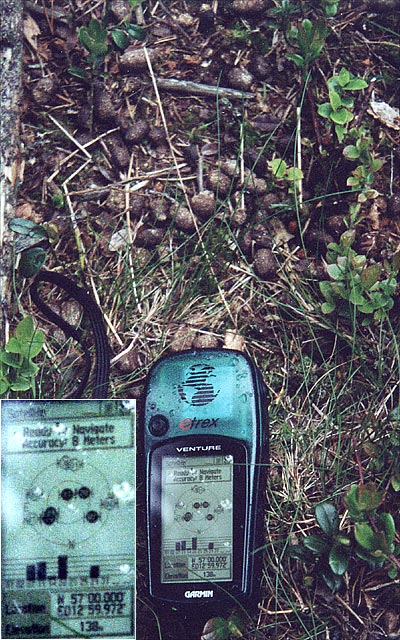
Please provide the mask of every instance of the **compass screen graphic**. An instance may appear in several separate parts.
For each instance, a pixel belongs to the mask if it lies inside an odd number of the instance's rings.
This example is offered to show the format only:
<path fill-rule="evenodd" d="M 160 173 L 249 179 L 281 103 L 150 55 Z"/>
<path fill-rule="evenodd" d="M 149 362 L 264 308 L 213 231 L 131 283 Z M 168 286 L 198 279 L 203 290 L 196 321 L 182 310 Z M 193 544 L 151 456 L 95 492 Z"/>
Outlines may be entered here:
<path fill-rule="evenodd" d="M 233 455 L 225 456 L 197 456 L 188 458 L 164 457 L 162 465 L 162 495 L 161 499 L 162 519 L 162 552 L 161 583 L 219 581 L 232 580 L 233 526 Z"/>
<path fill-rule="evenodd" d="M 5 401 L 1 402 L 2 457 L 2 638 L 135 637 L 134 595 L 135 581 L 135 407 L 122 401 L 104 400 Z"/>

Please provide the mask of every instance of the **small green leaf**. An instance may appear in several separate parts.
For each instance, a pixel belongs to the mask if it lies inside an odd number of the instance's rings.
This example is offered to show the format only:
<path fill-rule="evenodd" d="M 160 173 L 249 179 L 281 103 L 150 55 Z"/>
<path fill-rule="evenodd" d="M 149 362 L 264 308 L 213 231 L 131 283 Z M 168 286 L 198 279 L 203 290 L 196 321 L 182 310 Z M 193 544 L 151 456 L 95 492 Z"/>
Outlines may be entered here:
<path fill-rule="evenodd" d="M 130 40 L 130 39 L 128 35 L 124 30 L 120 29 L 115 29 L 111 32 L 111 36 L 114 42 L 119 48 L 123 50 L 127 48 L 129 44 Z"/>
<path fill-rule="evenodd" d="M 228 622 L 224 618 L 220 617 L 215 617 L 208 620 L 202 632 L 201 640 L 226 640 L 229 636 Z"/>
<path fill-rule="evenodd" d="M 341 246 L 338 244 L 334 242 L 330 242 L 327 246 L 328 249 L 333 252 L 340 254 L 341 250 Z"/>
<path fill-rule="evenodd" d="M 338 3 L 336 4 L 330 4 L 325 6 L 324 10 L 327 17 L 332 17 L 336 16 L 338 9 Z"/>
<path fill-rule="evenodd" d="M 354 242 L 356 234 L 354 229 L 347 229 L 349 230 L 343 232 L 340 238 L 340 242 L 342 246 L 346 248 L 350 248 Z"/>
<path fill-rule="evenodd" d="M 305 43 L 303 44 L 307 44 L 312 41 L 314 34 L 314 30 L 313 23 L 308 19 L 306 18 L 302 21 L 301 25 L 301 29 L 306 37 L 307 39 Z"/>
<path fill-rule="evenodd" d="M 312 534 L 305 537 L 303 541 L 305 547 L 310 550 L 317 555 L 321 555 L 326 552 L 327 548 L 327 544 L 321 537 Z"/>
<path fill-rule="evenodd" d="M 354 188 L 358 188 L 360 185 L 360 179 L 353 176 L 349 176 L 346 182 L 347 187 L 348 186 Z"/>
<path fill-rule="evenodd" d="M 361 90 L 367 87 L 368 83 L 364 80 L 361 78 L 354 78 L 350 80 L 349 81 L 344 88 L 344 90 Z"/>
<path fill-rule="evenodd" d="M 287 179 L 294 182 L 303 179 L 304 175 L 301 169 L 297 167 L 291 167 L 287 169 L 286 175 Z"/>
<path fill-rule="evenodd" d="M 358 503 L 358 485 L 352 485 L 347 492 L 344 498 L 344 501 L 349 510 L 349 514 L 351 518 L 356 520 L 363 516 L 363 511 L 360 507 Z"/>
<path fill-rule="evenodd" d="M 35 357 L 39 354 L 43 347 L 44 343 L 44 336 L 43 332 L 39 331 L 35 331 L 34 335 L 29 343 L 23 345 L 23 350 L 22 352 L 25 357 L 30 359 Z"/>
<path fill-rule="evenodd" d="M 9 229 L 21 235 L 27 235 L 31 237 L 43 238 L 47 238 L 48 234 L 44 227 L 33 222 L 33 221 L 22 218 L 17 217 L 10 220 L 9 225 Z"/>
<path fill-rule="evenodd" d="M 391 567 L 388 571 L 388 577 L 392 580 L 393 580 L 397 579 L 398 575 L 398 571 L 396 567 Z"/>
<path fill-rule="evenodd" d="M 348 549 L 341 545 L 334 545 L 329 554 L 329 565 L 334 574 L 339 575 L 343 575 L 347 571 L 349 560 L 349 556 Z"/>
<path fill-rule="evenodd" d="M 34 334 L 34 325 L 32 317 L 28 316 L 20 321 L 16 327 L 15 334 L 19 341 L 24 342 L 22 341 L 30 342 Z"/>
<path fill-rule="evenodd" d="M 12 391 L 26 391 L 32 388 L 32 384 L 30 379 L 27 379 L 22 377 L 18 377 L 15 381 L 11 383 L 10 387 Z"/>
<path fill-rule="evenodd" d="M 358 504 L 360 508 L 366 511 L 373 511 L 377 509 L 382 502 L 384 498 L 384 492 L 378 489 L 375 483 L 370 482 L 363 485 L 359 485 L 357 493 Z"/>
<path fill-rule="evenodd" d="M 336 306 L 334 303 L 332 303 L 324 302 L 323 304 L 322 302 L 321 309 L 322 313 L 326 314 L 330 314 L 331 313 L 335 310 Z"/>
<path fill-rule="evenodd" d="M 298 545 L 290 545 L 287 550 L 287 556 L 291 558 L 305 562 L 310 562 L 314 559 L 314 555 L 312 554 L 310 550 L 301 545 L 297 544 Z"/>
<path fill-rule="evenodd" d="M 391 478 L 391 485 L 395 492 L 399 492 L 400 490 L 400 472 L 396 474 L 394 474 Z"/>
<path fill-rule="evenodd" d="M 337 75 L 333 75 L 335 76 L 330 77 L 327 81 L 328 88 L 331 90 L 336 90 L 340 92 L 341 90 L 340 84 L 339 84 Z"/>
<path fill-rule="evenodd" d="M 316 518 L 319 525 L 326 535 L 331 537 L 337 534 L 339 529 L 339 520 L 337 511 L 335 507 L 332 503 L 327 502 L 317 505 L 315 510 Z"/>
<path fill-rule="evenodd" d="M 81 79 L 86 80 L 88 79 L 88 75 L 87 72 L 79 67 L 69 67 L 68 70 L 69 74 L 73 76 Z"/>
<path fill-rule="evenodd" d="M 383 160 L 379 158 L 377 158 L 373 160 L 370 166 L 371 171 L 374 172 L 378 171 L 383 165 Z"/>
<path fill-rule="evenodd" d="M 376 283 L 379 281 L 381 274 L 382 269 L 380 264 L 377 263 L 364 268 L 361 274 L 361 282 L 364 288 L 368 290 Z"/>
<path fill-rule="evenodd" d="M 345 134 L 346 131 L 344 127 L 338 124 L 335 125 L 335 130 L 338 140 L 341 143 L 343 141 Z"/>
<path fill-rule="evenodd" d="M 335 91 L 331 90 L 330 92 L 329 90 L 329 100 L 333 111 L 336 112 L 342 105 L 341 98 L 339 94 Z"/>
<path fill-rule="evenodd" d="M 378 515 L 377 521 L 378 527 L 384 531 L 387 540 L 390 545 L 394 542 L 396 533 L 396 527 L 395 522 L 393 516 L 389 513 L 385 512 Z"/>
<path fill-rule="evenodd" d="M 276 178 L 283 178 L 285 175 L 287 168 L 287 164 L 283 159 L 279 158 L 276 158 L 268 162 L 268 165 L 273 174 Z"/>
<path fill-rule="evenodd" d="M 336 262 L 339 267 L 342 271 L 343 272 L 347 270 L 349 266 L 349 255 L 351 258 L 351 253 L 346 251 L 346 255 L 338 255 Z"/>
<path fill-rule="evenodd" d="M 349 509 L 350 518 L 351 517 L 356 520 L 361 519 L 365 519 L 367 513 L 375 511 L 381 503 L 384 497 L 384 492 L 379 490 L 373 482 L 359 485 L 352 485 L 346 494 L 344 500 Z"/>
<path fill-rule="evenodd" d="M 369 524 L 365 523 L 356 523 L 354 532 L 356 540 L 361 547 L 378 558 L 383 554 L 387 554 L 391 552 L 391 549 L 385 534 L 383 531 L 379 531 L 375 532 Z"/>
<path fill-rule="evenodd" d="M 330 118 L 330 116 L 332 112 L 332 108 L 329 102 L 328 102 L 320 105 L 319 104 L 318 110 L 318 114 L 323 117 L 326 118 Z"/>
<path fill-rule="evenodd" d="M 339 590 L 342 584 L 342 576 L 333 573 L 331 569 L 327 568 L 322 570 L 321 574 L 323 579 L 327 585 L 330 590 L 335 593 Z"/>
<path fill-rule="evenodd" d="M 351 121 L 354 117 L 354 115 L 344 107 L 341 107 L 337 110 L 332 112 L 330 115 L 331 120 L 335 123 L 339 125 L 343 125 Z"/>
<path fill-rule="evenodd" d="M 28 316 L 20 321 L 15 330 L 15 336 L 10 337 L 5 347 L 8 352 L 22 355 L 26 358 L 33 358 L 40 352 L 43 347 L 44 341 L 44 336 L 43 332 L 35 330 L 33 320 L 30 316 Z"/>
<path fill-rule="evenodd" d="M 342 281 L 335 281 L 331 283 L 333 293 L 337 296 L 339 296 L 342 298 L 347 299 L 348 295 L 348 290 L 344 282 Z"/>
<path fill-rule="evenodd" d="M 357 288 L 353 288 L 350 292 L 349 297 L 349 301 L 353 304 L 357 306 L 360 305 L 365 305 L 367 304 L 367 300 Z"/>
<path fill-rule="evenodd" d="M 356 555 L 360 558 L 366 562 L 375 569 L 382 567 L 385 561 L 385 557 L 381 554 L 376 555 L 375 552 L 366 551 L 361 546 L 356 549 Z"/>
<path fill-rule="evenodd" d="M 359 311 L 364 314 L 370 314 L 374 312 L 376 308 L 374 304 L 370 302 L 366 302 L 365 304 L 360 304 L 358 307 L 358 311 Z"/>
<path fill-rule="evenodd" d="M 107 30 L 102 28 L 101 23 L 97 20 L 92 18 L 89 23 L 88 27 L 81 27 L 79 30 L 79 39 L 82 45 L 89 51 L 92 56 L 103 57 L 107 54 L 108 48 L 106 42 L 107 34 Z"/>
<path fill-rule="evenodd" d="M 21 354 L 21 345 L 19 341 L 13 336 L 11 337 L 10 337 L 5 346 L 6 350 L 11 353 L 17 354 Z"/>
<path fill-rule="evenodd" d="M 25 250 L 21 255 L 19 266 L 19 270 L 22 276 L 26 278 L 32 277 L 38 273 L 43 266 L 45 262 L 47 254 L 43 248 L 39 247 L 32 247 L 32 248 Z"/>
<path fill-rule="evenodd" d="M 100 42 L 104 42 L 107 36 L 107 30 L 101 26 L 100 21 L 95 18 L 91 18 L 91 19 L 87 28 L 87 32 L 94 41 Z"/>
<path fill-rule="evenodd" d="M 79 39 L 81 43 L 84 47 L 90 51 L 91 51 L 91 47 L 93 43 L 93 39 L 90 36 L 86 27 L 81 27 L 79 30 Z"/>
<path fill-rule="evenodd" d="M 7 379 L 3 377 L 0 377 L 0 396 L 2 396 L 6 394 L 10 387 Z"/>
<path fill-rule="evenodd" d="M 347 107 L 345 108 L 352 109 L 354 106 L 354 99 L 350 96 L 342 96 L 341 98 L 342 102 L 342 106 Z"/>
<path fill-rule="evenodd" d="M 326 269 L 330 277 L 334 280 L 342 280 L 344 276 L 344 271 L 336 264 L 329 264 L 331 265 L 327 265 Z"/>
<path fill-rule="evenodd" d="M 242 618 L 236 613 L 232 613 L 229 617 L 227 621 L 228 625 L 228 629 L 231 635 L 235 637 L 243 637 L 245 629 L 245 626 Z"/>
<path fill-rule="evenodd" d="M 351 259 L 351 263 L 355 270 L 359 270 L 360 269 L 365 265 L 366 261 L 366 256 L 364 255 L 360 255 L 354 253 L 356 252 L 352 252 Z"/>
<path fill-rule="evenodd" d="M 141 27 L 137 25 L 133 24 L 127 24 L 126 23 L 125 28 L 128 34 L 134 39 L 139 41 L 143 41 L 145 38 L 146 33 L 144 29 Z"/>
<path fill-rule="evenodd" d="M 16 368 L 18 368 L 20 363 L 19 352 L 14 352 L 0 351 L 0 362 L 1 362 L 6 365 Z"/>
<path fill-rule="evenodd" d="M 339 83 L 342 88 L 346 86 L 350 80 L 350 73 L 347 69 L 343 67 L 340 71 L 337 77 Z"/>
<path fill-rule="evenodd" d="M 329 281 L 320 281 L 319 286 L 321 293 L 325 296 L 327 300 L 330 300 L 332 295 L 332 289 L 331 282 Z"/>
<path fill-rule="evenodd" d="M 346 158 L 351 160 L 360 158 L 360 153 L 356 146 L 354 145 L 347 145 L 343 150 L 343 154 Z"/>
<path fill-rule="evenodd" d="M 98 57 L 101 58 L 105 57 L 108 51 L 108 47 L 105 43 L 101 43 L 93 42 L 90 46 L 89 50 L 92 56 Z"/>
<path fill-rule="evenodd" d="M 24 359 L 19 371 L 20 375 L 27 378 L 33 377 L 37 374 L 39 370 L 39 366 L 37 365 L 32 361 L 28 359 Z"/>

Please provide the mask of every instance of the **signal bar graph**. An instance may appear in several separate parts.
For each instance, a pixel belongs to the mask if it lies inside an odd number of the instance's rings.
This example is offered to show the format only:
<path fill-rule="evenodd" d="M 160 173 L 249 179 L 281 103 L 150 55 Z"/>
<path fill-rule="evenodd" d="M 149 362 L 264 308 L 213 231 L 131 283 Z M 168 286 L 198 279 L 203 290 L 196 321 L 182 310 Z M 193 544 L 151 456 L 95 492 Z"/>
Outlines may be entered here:
<path fill-rule="evenodd" d="M 196 551 L 197 549 L 197 545 L 198 539 L 194 536 L 191 540 L 191 547 L 187 547 L 187 541 L 185 540 L 176 541 L 175 544 L 175 551 Z"/>
<path fill-rule="evenodd" d="M 197 551 L 198 549 L 198 538 L 194 537 L 191 540 L 191 547 L 187 545 L 187 541 L 185 540 L 176 541 L 175 544 L 175 550 L 176 552 L 185 551 Z M 214 550 L 214 542 L 209 542 L 207 546 L 207 549 L 211 551 Z"/>
<path fill-rule="evenodd" d="M 52 574 L 48 576 L 48 566 L 46 561 L 39 561 L 33 564 L 28 564 L 26 567 L 26 580 L 29 582 L 51 580 L 67 580 L 68 576 L 68 556 L 64 555 L 60 555 L 57 559 L 57 575 Z M 89 578 L 94 579 L 98 579 L 100 576 L 100 565 L 97 564 L 89 566 Z"/>
<path fill-rule="evenodd" d="M 57 557 L 57 576 L 53 575 L 49 576 L 47 574 L 47 563 L 43 561 L 40 561 L 34 564 L 28 564 L 26 568 L 26 580 L 30 582 L 37 580 L 40 581 L 45 581 L 46 579 L 53 580 L 53 579 L 66 580 L 68 576 L 68 556 L 62 555 Z"/>

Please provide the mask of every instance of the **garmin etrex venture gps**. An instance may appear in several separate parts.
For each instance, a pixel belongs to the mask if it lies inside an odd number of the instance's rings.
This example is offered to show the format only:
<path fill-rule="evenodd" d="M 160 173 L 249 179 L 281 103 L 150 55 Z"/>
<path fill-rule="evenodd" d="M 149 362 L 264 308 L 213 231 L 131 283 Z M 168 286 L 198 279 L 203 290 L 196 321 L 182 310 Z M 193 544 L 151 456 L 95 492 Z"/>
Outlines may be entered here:
<path fill-rule="evenodd" d="M 146 389 L 144 415 L 147 487 L 147 508 L 149 579 L 150 594 L 154 599 L 172 604 L 199 603 L 248 602 L 253 594 L 257 575 L 262 563 L 262 554 L 255 554 L 263 544 L 263 521 L 262 496 L 266 492 L 259 482 L 268 460 L 267 390 L 253 362 L 242 353 L 229 350 L 205 350 L 180 352 L 163 358 L 150 370 Z"/>

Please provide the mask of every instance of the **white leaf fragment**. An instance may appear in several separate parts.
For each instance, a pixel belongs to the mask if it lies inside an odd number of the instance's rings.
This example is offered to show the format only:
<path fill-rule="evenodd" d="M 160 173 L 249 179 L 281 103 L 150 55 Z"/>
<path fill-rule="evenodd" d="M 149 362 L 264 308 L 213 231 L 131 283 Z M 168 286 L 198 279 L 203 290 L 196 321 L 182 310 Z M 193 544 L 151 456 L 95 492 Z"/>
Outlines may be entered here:
<path fill-rule="evenodd" d="M 130 244 L 130 235 L 127 228 L 123 228 L 115 232 L 114 232 L 110 239 L 109 244 L 109 251 L 115 252 L 126 249 Z"/>
<path fill-rule="evenodd" d="M 372 99 L 368 111 L 370 115 L 379 120 L 385 125 L 396 130 L 400 130 L 400 112 L 398 108 L 393 107 L 385 102 L 377 101 Z"/>

